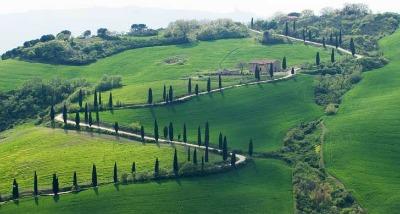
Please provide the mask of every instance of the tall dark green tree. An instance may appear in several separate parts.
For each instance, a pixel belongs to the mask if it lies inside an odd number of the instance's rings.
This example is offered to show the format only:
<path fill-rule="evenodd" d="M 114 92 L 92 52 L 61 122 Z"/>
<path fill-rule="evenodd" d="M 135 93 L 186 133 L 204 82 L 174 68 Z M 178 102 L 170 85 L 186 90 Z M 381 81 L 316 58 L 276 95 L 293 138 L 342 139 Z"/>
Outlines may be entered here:
<path fill-rule="evenodd" d="M 118 122 L 115 122 L 114 127 L 115 133 L 118 134 L 119 129 L 119 125 Z"/>
<path fill-rule="evenodd" d="M 219 141 L 218 148 L 221 149 L 222 149 L 223 141 L 223 137 L 221 131 L 219 134 Z"/>
<path fill-rule="evenodd" d="M 334 63 L 335 61 L 335 52 L 333 48 L 332 47 L 331 56 L 331 62 Z"/>
<path fill-rule="evenodd" d="M 286 22 L 285 25 L 285 36 L 288 36 L 289 34 L 289 29 L 288 22 Z"/>
<path fill-rule="evenodd" d="M 78 95 L 78 103 L 80 108 L 82 109 L 83 99 L 83 94 L 82 89 L 80 89 Z"/>
<path fill-rule="evenodd" d="M 251 138 L 249 143 L 248 150 L 248 155 L 251 156 L 253 155 L 253 141 Z"/>
<path fill-rule="evenodd" d="M 353 57 L 354 55 L 355 57 L 356 52 L 355 47 L 354 40 L 355 39 L 351 38 L 350 43 L 350 49 Z"/>
<path fill-rule="evenodd" d="M 193 154 L 193 159 L 192 157 L 193 161 L 194 162 L 192 163 L 197 165 L 198 161 L 197 160 L 197 150 L 195 147 Z"/>
<path fill-rule="evenodd" d="M 137 172 L 136 171 L 136 164 L 137 163 L 133 162 L 131 168 L 131 173 Z"/>
<path fill-rule="evenodd" d="M 152 90 L 153 89 L 149 88 L 148 93 L 148 102 L 147 100 L 148 104 L 152 104 L 153 100 Z"/>
<path fill-rule="evenodd" d="M 145 134 L 144 127 L 142 124 L 140 132 L 141 134 L 141 141 L 144 142 L 145 142 Z"/>
<path fill-rule="evenodd" d="M 195 86 L 195 91 L 196 97 L 199 93 L 199 87 L 197 83 Z"/>
<path fill-rule="evenodd" d="M 222 78 L 220 73 L 218 76 L 218 84 L 220 90 L 222 87 Z"/>
<path fill-rule="evenodd" d="M 339 34 L 339 46 L 343 45 L 342 44 L 342 29 L 340 29 Z"/>
<path fill-rule="evenodd" d="M 183 131 L 183 142 L 187 143 L 187 132 L 186 125 L 184 122 Z"/>
<path fill-rule="evenodd" d="M 66 114 L 68 114 L 66 105 L 64 102 L 62 114 L 63 118 L 63 121 L 66 126 L 67 124 L 68 115 Z"/>
<path fill-rule="evenodd" d="M 156 159 L 154 169 L 154 177 L 157 177 L 155 178 L 159 177 L 159 161 L 157 157 Z"/>
<path fill-rule="evenodd" d="M 323 47 L 326 48 L 326 44 L 325 37 L 323 37 L 323 42 L 322 40 L 323 44 Z"/>
<path fill-rule="evenodd" d="M 308 40 L 311 41 L 312 41 L 312 31 L 310 30 L 308 30 Z"/>
<path fill-rule="evenodd" d="M 90 110 L 89 113 L 88 123 L 90 127 L 94 124 L 93 123 L 92 114 Z"/>
<path fill-rule="evenodd" d="M 319 66 L 320 64 L 320 56 L 319 52 L 317 52 L 316 57 L 316 65 Z"/>
<path fill-rule="evenodd" d="M 112 92 L 109 93 L 109 98 L 108 105 L 109 109 L 113 109 L 113 99 Z"/>
<path fill-rule="evenodd" d="M 329 41 L 332 46 L 333 43 L 333 33 L 331 32 L 330 34 Z"/>
<path fill-rule="evenodd" d="M 211 81 L 210 76 L 207 81 L 207 92 L 210 92 L 211 90 Z"/>
<path fill-rule="evenodd" d="M 167 139 L 168 135 L 168 128 L 166 125 L 163 130 L 164 138 Z"/>
<path fill-rule="evenodd" d="M 260 73 L 261 67 L 260 69 L 257 65 L 256 67 L 255 70 L 255 79 L 258 81 L 260 81 L 261 76 L 260 78 Z"/>
<path fill-rule="evenodd" d="M 89 117 L 88 112 L 89 110 L 88 105 L 89 104 L 85 103 L 85 108 L 84 112 L 85 110 L 84 115 L 85 123 L 88 123 Z"/>
<path fill-rule="evenodd" d="M 79 112 L 76 112 L 75 119 L 75 125 L 78 130 L 80 127 L 80 116 Z"/>
<path fill-rule="evenodd" d="M 178 160 L 177 151 L 176 148 L 174 152 L 173 165 L 173 170 L 176 175 L 178 174 L 179 169 Z"/>
<path fill-rule="evenodd" d="M 97 172 L 95 164 L 93 164 L 92 171 L 92 185 L 93 187 L 97 187 Z"/>
<path fill-rule="evenodd" d="M 33 192 L 34 196 L 37 196 L 39 194 L 38 189 L 38 179 L 36 171 L 34 173 L 34 183 L 33 187 L 34 185 Z"/>
<path fill-rule="evenodd" d="M 204 171 L 204 156 L 202 156 L 201 161 L 201 171 Z"/>
<path fill-rule="evenodd" d="M 201 129 L 199 125 L 198 130 L 198 141 L 197 139 L 198 142 L 199 147 L 202 143 L 201 134 Z"/>
<path fill-rule="evenodd" d="M 226 161 L 228 156 L 227 143 L 227 139 L 225 135 L 224 137 L 222 149 L 222 152 L 223 160 Z"/>
<path fill-rule="evenodd" d="M 50 109 L 50 117 L 52 122 L 54 122 L 55 118 L 55 112 L 54 105 L 52 105 Z"/>
<path fill-rule="evenodd" d="M 97 92 L 95 89 L 94 93 L 93 102 L 94 109 L 98 108 L 98 103 Z"/>
<path fill-rule="evenodd" d="M 102 99 L 101 92 L 98 92 L 98 102 L 100 109 L 102 105 Z"/>
<path fill-rule="evenodd" d="M 113 176 L 113 181 L 114 183 L 118 183 L 118 174 L 117 165 L 116 161 L 114 165 Z"/>
<path fill-rule="evenodd" d="M 96 112 L 96 122 L 99 126 L 100 121 L 99 110 L 97 107 Z"/>
<path fill-rule="evenodd" d="M 205 162 L 207 163 L 209 159 L 209 150 L 208 146 L 206 146 L 205 151 Z"/>
<path fill-rule="evenodd" d="M 292 67 L 291 72 L 292 76 L 293 75 L 295 74 L 295 70 L 294 67 Z"/>
<path fill-rule="evenodd" d="M 302 36 L 304 43 L 306 40 L 306 31 L 304 28 L 302 31 Z"/>
<path fill-rule="evenodd" d="M 154 137 L 156 142 L 158 143 L 159 136 L 159 132 L 157 120 L 155 120 L 154 123 Z"/>
<path fill-rule="evenodd" d="M 19 198 L 19 191 L 18 184 L 15 178 L 14 177 L 12 188 L 12 198 L 15 200 Z"/>
<path fill-rule="evenodd" d="M 254 20 L 252 16 L 250 24 L 250 28 L 253 29 L 254 27 Z"/>
<path fill-rule="evenodd" d="M 273 79 L 274 74 L 274 70 L 273 65 L 274 64 L 270 63 L 269 70 L 269 74 L 271 79 Z"/>
<path fill-rule="evenodd" d="M 55 196 L 58 195 L 59 191 L 59 183 L 57 175 L 55 173 L 53 174 L 52 185 L 52 189 Z"/>
<path fill-rule="evenodd" d="M 173 89 L 171 85 L 169 88 L 169 93 L 168 98 L 169 96 L 169 101 L 172 102 L 174 97 L 173 94 Z"/>
<path fill-rule="evenodd" d="M 286 56 L 284 56 L 282 62 L 282 67 L 285 71 L 287 68 L 287 63 Z"/>
<path fill-rule="evenodd" d="M 75 190 L 79 188 L 78 184 L 77 175 L 76 171 L 74 171 L 73 176 L 73 186 L 75 189 Z"/>
<path fill-rule="evenodd" d="M 210 146 L 209 145 L 209 137 L 210 139 L 209 132 L 209 125 L 208 120 L 205 125 L 205 137 L 204 142 L 206 147 Z"/>
<path fill-rule="evenodd" d="M 231 165 L 232 167 L 236 167 L 236 156 L 235 152 L 232 152 L 231 155 Z"/>
<path fill-rule="evenodd" d="M 336 50 L 339 46 L 339 44 L 338 37 L 336 34 L 335 40 L 335 44 Z"/>
<path fill-rule="evenodd" d="M 297 33 L 296 32 L 296 20 L 294 20 L 293 23 L 293 34 Z"/>
<path fill-rule="evenodd" d="M 191 160 L 191 154 L 190 147 L 188 147 L 187 152 L 187 161 L 190 162 Z"/>
<path fill-rule="evenodd" d="M 163 101 L 165 102 L 167 97 L 166 86 L 164 83 L 163 90 Z"/>
<path fill-rule="evenodd" d="M 188 94 L 191 94 L 192 92 L 192 83 L 191 78 L 189 78 L 188 83 Z"/>
<path fill-rule="evenodd" d="M 174 134 L 173 125 L 171 121 L 169 124 L 169 129 L 168 130 L 169 134 L 168 132 L 169 136 L 169 140 L 172 141 L 174 140 Z"/>

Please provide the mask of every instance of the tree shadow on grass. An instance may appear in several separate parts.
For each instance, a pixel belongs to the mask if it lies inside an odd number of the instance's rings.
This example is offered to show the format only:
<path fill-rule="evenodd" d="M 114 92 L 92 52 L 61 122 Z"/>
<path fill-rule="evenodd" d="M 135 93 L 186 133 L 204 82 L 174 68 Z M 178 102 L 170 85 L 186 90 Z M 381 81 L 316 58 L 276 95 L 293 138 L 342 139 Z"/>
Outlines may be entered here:
<path fill-rule="evenodd" d="M 34 197 L 35 205 L 38 206 L 39 204 L 39 198 L 38 197 Z"/>
<path fill-rule="evenodd" d="M 93 190 L 95 193 L 97 197 L 99 194 L 98 187 L 94 187 Z"/>
<path fill-rule="evenodd" d="M 58 194 L 56 195 L 54 195 L 53 198 L 54 202 L 57 203 L 59 201 L 60 197 Z"/>

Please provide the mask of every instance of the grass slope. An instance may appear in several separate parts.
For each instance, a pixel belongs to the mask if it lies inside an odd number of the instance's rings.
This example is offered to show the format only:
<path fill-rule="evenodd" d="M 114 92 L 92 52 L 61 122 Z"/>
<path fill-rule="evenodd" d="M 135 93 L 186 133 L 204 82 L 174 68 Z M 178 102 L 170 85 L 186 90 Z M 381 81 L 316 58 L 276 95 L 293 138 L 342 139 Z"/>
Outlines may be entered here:
<path fill-rule="evenodd" d="M 117 121 L 124 126 L 139 127 L 144 124 L 145 129 L 149 134 L 153 134 L 153 129 L 154 119 L 157 119 L 160 130 L 171 121 L 173 122 L 176 132 L 175 136 L 182 134 L 183 128 L 183 124 L 186 123 L 188 131 L 188 137 L 190 141 L 197 142 L 197 129 L 199 125 L 202 127 L 203 141 L 205 121 L 209 121 L 210 125 L 210 138 L 212 144 L 218 145 L 218 137 L 220 130 L 228 139 L 228 144 L 230 148 L 247 150 L 249 139 L 253 138 L 255 147 L 255 151 L 272 151 L 280 148 L 283 139 L 287 131 L 292 127 L 303 121 L 309 121 L 316 118 L 322 114 L 321 108 L 316 105 L 313 100 L 313 76 L 300 75 L 290 80 L 267 84 L 262 84 L 244 87 L 239 89 L 232 89 L 226 90 L 222 93 L 216 93 L 196 97 L 184 103 L 168 106 L 150 108 L 117 110 L 113 112 L 102 112 L 100 116 L 101 120 L 113 123 Z"/>
<path fill-rule="evenodd" d="M 238 213 L 293 213 L 293 206 L 291 180 L 291 169 L 280 161 L 272 160 L 255 160 L 255 162 L 235 171 L 204 177 L 186 178 L 174 181 L 155 183 L 136 184 L 126 186 L 120 185 L 118 191 L 112 184 L 99 188 L 97 195 L 92 189 L 78 194 L 61 195 L 59 201 L 55 202 L 52 197 L 40 197 L 36 205 L 33 198 L 21 200 L 19 204 L 10 203 L 0 208 L 0 212 L 5 213 Z"/>
<path fill-rule="evenodd" d="M 329 171 L 343 181 L 347 188 L 353 190 L 357 198 L 370 213 L 397 213 L 400 209 L 400 140 L 400 113 L 399 109 L 400 103 L 400 30 L 396 33 L 381 40 L 380 45 L 384 53 L 391 61 L 389 65 L 377 70 L 365 73 L 361 82 L 345 96 L 337 116 L 326 118 L 326 124 L 328 131 L 324 152 L 325 161 Z"/>
<path fill-rule="evenodd" d="M 52 174 L 56 172 L 59 177 L 61 187 L 66 187 L 71 186 L 73 171 L 77 172 L 79 183 L 90 183 L 91 177 L 92 164 L 95 163 L 97 167 L 99 182 L 112 182 L 114 161 L 116 161 L 118 165 L 119 174 L 126 173 L 130 173 L 132 162 L 135 160 L 138 172 L 153 172 L 155 159 L 160 158 L 160 168 L 171 169 L 174 149 L 168 145 L 143 144 L 138 142 L 122 139 L 117 139 L 111 136 L 97 134 L 81 133 L 74 131 L 66 131 L 59 129 L 53 129 L 41 127 L 34 127 L 30 125 L 18 127 L 6 132 L 1 133 L 0 138 L 0 167 L 1 171 L 0 180 L 0 192 L 4 194 L 11 194 L 11 189 L 12 179 L 16 178 L 19 184 L 20 190 L 27 190 L 31 191 L 33 188 L 33 174 L 36 169 L 39 179 L 39 189 L 51 188 Z M 184 162 L 186 157 L 186 150 L 182 147 L 177 147 L 180 162 Z M 220 156 L 210 154 L 211 161 L 223 159 Z"/>
<path fill-rule="evenodd" d="M 188 45 L 167 46 L 144 48 L 131 50 L 100 60 L 93 64 L 85 66 L 68 66 L 23 62 L 15 60 L 10 60 L 0 61 L 0 90 L 8 90 L 13 89 L 27 80 L 34 78 L 38 78 L 47 79 L 56 77 L 63 78 L 84 78 L 92 82 L 97 82 L 104 74 L 115 75 L 121 75 L 126 86 L 113 92 L 116 98 L 114 101 L 120 101 L 126 103 L 142 103 L 146 101 L 148 87 L 153 88 L 155 99 L 160 99 L 163 85 L 173 85 L 175 90 L 175 95 L 186 93 L 187 77 L 203 73 L 215 72 L 219 68 L 234 68 L 238 62 L 262 58 L 282 59 L 284 55 L 287 57 L 289 66 L 306 62 L 314 62 L 316 52 L 320 51 L 323 60 L 328 60 L 331 52 L 310 46 L 305 46 L 299 43 L 268 46 L 264 46 L 258 43 L 253 38 L 247 39 L 237 39 L 221 40 L 209 42 L 200 42 Z M 173 65 L 164 63 L 165 59 L 173 56 L 181 56 L 187 59 L 184 65 Z M 199 87 L 204 90 L 207 84 L 203 80 Z"/>

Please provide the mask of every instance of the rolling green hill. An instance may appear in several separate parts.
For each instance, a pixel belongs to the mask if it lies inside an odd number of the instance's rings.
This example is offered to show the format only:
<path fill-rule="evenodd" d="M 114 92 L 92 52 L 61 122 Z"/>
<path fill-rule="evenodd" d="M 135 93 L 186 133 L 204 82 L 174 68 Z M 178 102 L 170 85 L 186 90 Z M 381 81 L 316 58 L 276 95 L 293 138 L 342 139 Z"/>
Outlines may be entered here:
<path fill-rule="evenodd" d="M 196 97 L 182 104 L 149 108 L 116 110 L 112 112 L 102 112 L 100 116 L 101 120 L 112 124 L 116 121 L 125 126 L 138 127 L 143 124 L 146 130 L 149 134 L 153 134 L 153 128 L 154 120 L 157 119 L 159 126 L 162 127 L 169 124 L 170 120 L 174 124 L 177 134 L 182 134 L 183 130 L 183 124 L 186 123 L 188 131 L 188 139 L 193 142 L 197 142 L 197 128 L 201 125 L 203 135 L 206 120 L 210 123 L 210 136 L 211 144 L 218 145 L 219 131 L 228 137 L 228 146 L 232 149 L 241 149 L 246 151 L 250 137 L 254 140 L 255 150 L 259 152 L 266 151 L 273 151 L 279 149 L 282 145 L 283 138 L 288 130 L 302 122 L 310 121 L 322 115 L 322 109 L 314 103 L 313 86 L 313 76 L 300 75 L 292 79 L 284 81 L 266 84 L 262 84 L 243 87 L 239 89 L 229 89 L 224 91 Z"/>
<path fill-rule="evenodd" d="M 10 60 L 0 61 L 0 90 L 9 90 L 14 88 L 29 79 L 36 78 L 40 78 L 47 79 L 56 77 L 63 78 L 84 78 L 91 82 L 98 82 L 104 74 L 113 75 L 122 75 L 124 87 L 113 91 L 114 95 L 122 102 L 127 103 L 142 103 L 146 101 L 148 87 L 153 88 L 155 99 L 160 99 L 163 85 L 173 85 L 175 90 L 175 95 L 180 95 L 186 93 L 187 77 L 194 76 L 206 73 L 214 72 L 219 68 L 227 68 L 234 69 L 239 62 L 262 58 L 282 59 L 284 55 L 287 57 L 289 66 L 306 62 L 314 62 L 316 52 L 320 50 L 322 59 L 328 60 L 330 55 L 329 50 L 325 51 L 322 49 L 310 46 L 305 46 L 300 43 L 265 46 L 261 45 L 252 38 L 246 39 L 237 39 L 221 40 L 209 42 L 199 42 L 185 45 L 153 47 L 130 50 L 98 61 L 98 62 L 85 66 L 72 66 L 54 65 L 24 62 L 16 60 Z M 163 61 L 173 56 L 183 57 L 186 61 L 183 65 L 175 64 L 168 64 Z M 203 81 L 199 88 L 204 90 L 207 82 Z M 236 82 L 241 80 L 234 80 L 224 79 L 225 84 L 232 81 Z"/>
<path fill-rule="evenodd" d="M 96 164 L 99 182 L 111 182 L 113 179 L 113 170 L 114 162 L 117 162 L 120 175 L 131 172 L 132 161 L 136 161 L 137 172 L 153 172 L 155 159 L 158 157 L 160 161 L 160 168 L 171 170 L 172 168 L 174 148 L 168 145 L 143 144 L 138 142 L 124 139 L 117 139 L 112 136 L 83 132 L 69 131 L 40 127 L 35 127 L 31 125 L 23 125 L 0 134 L 0 167 L 2 172 L 0 176 L 0 193 L 5 194 L 11 194 L 11 185 L 14 177 L 16 178 L 19 184 L 20 191 L 33 191 L 33 172 L 37 171 L 40 189 L 51 189 L 52 174 L 56 172 L 59 177 L 60 187 L 67 187 L 72 186 L 72 175 L 75 170 L 78 176 L 78 180 L 80 184 L 90 184 L 91 176 L 92 164 Z M 179 162 L 184 163 L 186 159 L 186 149 L 182 147 L 176 147 L 178 151 Z M 222 159 L 219 155 L 210 154 L 210 161 L 219 161 Z"/>
<path fill-rule="evenodd" d="M 386 57 L 391 60 L 389 64 L 383 68 L 369 72 L 364 73 L 362 82 L 346 94 L 337 116 L 326 118 L 326 126 L 328 130 L 324 151 L 324 156 L 327 168 L 334 175 L 344 182 L 347 188 L 353 190 L 356 197 L 369 213 L 397 213 L 400 208 L 400 173 L 399 169 L 400 161 L 400 116 L 399 112 L 400 100 L 400 30 L 396 33 L 381 40 L 380 45 Z"/>
<path fill-rule="evenodd" d="M 84 191 L 77 194 L 62 195 L 56 203 L 52 197 L 39 197 L 37 202 L 32 198 L 20 200 L 19 204 L 11 203 L 0 207 L 0 212 L 5 213 L 102 213 L 233 213 L 237 212 L 244 213 L 277 213 L 282 214 L 293 213 L 293 202 L 291 182 L 291 169 L 280 161 L 272 160 L 255 160 L 244 167 L 231 172 L 203 177 L 186 178 L 164 182 L 127 185 L 120 185 L 118 189 L 111 185 L 104 186 L 98 189 L 97 195 L 93 190 Z"/>

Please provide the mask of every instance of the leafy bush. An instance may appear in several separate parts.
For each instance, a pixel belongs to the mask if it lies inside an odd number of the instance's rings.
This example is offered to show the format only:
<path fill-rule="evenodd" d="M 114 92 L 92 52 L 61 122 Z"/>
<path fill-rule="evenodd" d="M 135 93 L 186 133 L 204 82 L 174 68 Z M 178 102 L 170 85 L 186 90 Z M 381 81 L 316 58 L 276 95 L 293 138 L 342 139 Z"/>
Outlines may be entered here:
<path fill-rule="evenodd" d="M 246 26 L 240 23 L 227 19 L 219 19 L 202 25 L 197 33 L 197 39 L 200 40 L 215 40 L 219 39 L 236 38 L 241 38 L 248 37 L 249 35 L 248 30 Z"/>
<path fill-rule="evenodd" d="M 117 75 L 104 75 L 100 81 L 95 87 L 96 90 L 99 91 L 106 91 L 111 89 L 116 88 L 122 87 L 122 77 Z"/>
<path fill-rule="evenodd" d="M 285 43 L 285 39 L 281 37 L 274 36 L 272 32 L 273 31 L 264 31 L 263 36 L 260 42 L 263 44 L 280 44 Z"/>
<path fill-rule="evenodd" d="M 333 115 L 337 113 L 337 105 L 332 103 L 331 103 L 327 105 L 325 109 L 325 114 L 328 115 Z"/>
<path fill-rule="evenodd" d="M 364 57 L 360 59 L 359 58 L 358 62 L 361 66 L 362 67 L 362 71 L 367 71 L 380 68 L 388 64 L 388 60 L 382 57 Z"/>

